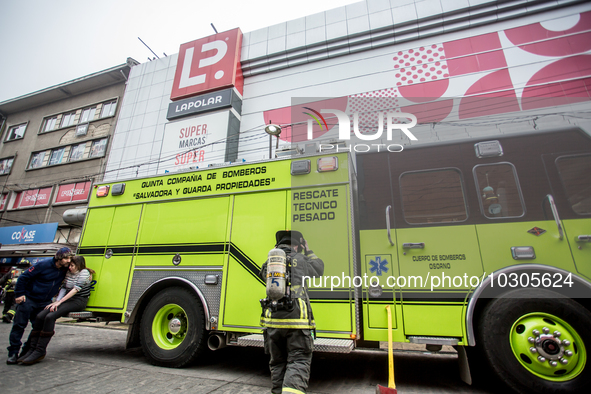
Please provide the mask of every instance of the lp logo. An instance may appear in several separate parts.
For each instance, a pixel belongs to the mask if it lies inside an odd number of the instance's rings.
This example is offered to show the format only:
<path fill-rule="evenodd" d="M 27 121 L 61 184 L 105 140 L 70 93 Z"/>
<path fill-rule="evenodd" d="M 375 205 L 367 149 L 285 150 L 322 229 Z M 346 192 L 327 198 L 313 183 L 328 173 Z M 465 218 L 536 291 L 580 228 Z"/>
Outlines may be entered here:
<path fill-rule="evenodd" d="M 202 74 L 192 77 L 190 75 L 193 59 L 194 47 L 186 49 L 181 76 L 179 84 L 179 88 L 184 88 L 205 83 L 206 79 L 206 74 Z M 213 50 L 217 51 L 213 56 L 200 59 L 199 62 L 199 68 L 201 69 L 208 66 L 214 65 L 224 58 L 227 52 L 228 46 L 224 41 L 213 41 L 202 45 L 201 53 Z M 221 79 L 224 75 L 224 70 L 218 70 L 214 75 L 215 79 Z"/>
<path fill-rule="evenodd" d="M 236 73 L 239 69 L 241 39 L 242 35 L 239 29 L 229 31 L 204 38 L 181 45 L 171 96 L 171 101 L 193 96 L 198 94 L 234 86 L 241 92 L 242 88 L 241 73 Z"/>

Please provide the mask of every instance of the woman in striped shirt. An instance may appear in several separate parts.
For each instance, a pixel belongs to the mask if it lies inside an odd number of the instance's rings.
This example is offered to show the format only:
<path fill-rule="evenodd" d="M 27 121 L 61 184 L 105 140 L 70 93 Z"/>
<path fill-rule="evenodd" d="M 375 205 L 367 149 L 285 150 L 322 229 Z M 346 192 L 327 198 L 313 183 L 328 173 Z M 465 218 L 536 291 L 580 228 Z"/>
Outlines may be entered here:
<path fill-rule="evenodd" d="M 23 356 L 18 361 L 25 365 L 33 364 L 42 360 L 45 356 L 47 346 L 54 334 L 55 323 L 58 318 L 65 316 L 70 312 L 81 311 L 85 308 L 90 294 L 93 270 L 86 267 L 84 256 L 75 256 L 72 260 L 56 301 L 50 304 L 41 312 L 37 316 L 32 328 L 29 338 L 31 345 L 30 350 Z"/>

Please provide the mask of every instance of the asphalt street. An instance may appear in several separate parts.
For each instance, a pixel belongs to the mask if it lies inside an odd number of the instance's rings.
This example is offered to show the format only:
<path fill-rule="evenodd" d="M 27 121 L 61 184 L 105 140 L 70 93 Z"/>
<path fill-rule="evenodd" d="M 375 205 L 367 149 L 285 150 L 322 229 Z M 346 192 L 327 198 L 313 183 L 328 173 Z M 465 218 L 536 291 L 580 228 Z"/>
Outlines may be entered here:
<path fill-rule="evenodd" d="M 180 369 L 169 369 L 150 365 L 143 356 L 141 349 L 125 350 L 126 330 L 104 325 L 85 326 L 68 324 L 58 324 L 44 361 L 32 366 L 10 365 L 5 364 L 6 350 L 0 365 L 0 393 L 139 393 L 254 394 L 270 392 L 270 379 L 267 364 L 269 360 L 260 348 L 228 347 L 209 353 L 193 366 Z M 388 385 L 387 353 L 382 351 L 362 351 L 349 354 L 332 354 L 314 353 L 309 394 L 332 393 L 375 393 L 376 384 Z M 398 393 L 491 393 L 464 384 L 459 377 L 456 355 L 452 354 L 429 355 L 410 353 L 396 353 L 395 360 Z M 0 342 L 7 347 L 11 325 L 0 323 Z"/>

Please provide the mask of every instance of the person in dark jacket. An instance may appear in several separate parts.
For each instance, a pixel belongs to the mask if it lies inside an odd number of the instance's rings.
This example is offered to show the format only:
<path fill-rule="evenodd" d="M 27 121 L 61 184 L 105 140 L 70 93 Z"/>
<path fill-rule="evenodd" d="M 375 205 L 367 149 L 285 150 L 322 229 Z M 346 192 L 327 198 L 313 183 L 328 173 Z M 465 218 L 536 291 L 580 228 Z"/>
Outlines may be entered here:
<path fill-rule="evenodd" d="M 55 256 L 40 261 L 21 274 L 15 288 L 15 301 L 18 305 L 9 339 L 7 364 L 16 364 L 18 361 L 18 353 L 22 343 L 21 339 L 29 320 L 34 323 L 37 314 L 41 311 L 50 303 L 52 298 L 57 294 L 68 270 L 73 254 L 69 248 L 65 247 L 58 250 Z M 22 355 L 26 354 L 30 346 L 28 341 L 23 348 Z"/>
<path fill-rule="evenodd" d="M 269 304 L 263 307 L 263 312 L 261 318 L 261 324 L 264 328 L 265 352 L 270 355 L 270 367 L 272 383 L 272 393 L 289 393 L 304 394 L 308 386 L 313 348 L 313 332 L 315 324 L 303 276 L 314 277 L 322 276 L 324 272 L 324 263 L 308 247 L 307 242 L 299 231 L 278 231 L 276 235 L 276 247 L 284 251 L 288 260 L 290 274 L 289 295 L 278 301 L 275 305 Z M 259 275 L 262 279 L 267 280 L 268 261 L 263 264 Z"/>

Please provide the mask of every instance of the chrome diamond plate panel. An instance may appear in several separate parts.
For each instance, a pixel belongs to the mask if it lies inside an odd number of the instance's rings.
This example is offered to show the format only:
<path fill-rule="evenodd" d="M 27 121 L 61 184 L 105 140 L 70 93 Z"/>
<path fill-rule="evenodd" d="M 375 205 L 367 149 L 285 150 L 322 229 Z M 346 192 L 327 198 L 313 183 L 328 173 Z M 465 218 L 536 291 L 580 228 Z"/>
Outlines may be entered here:
<path fill-rule="evenodd" d="M 184 279 L 190 282 L 200 290 L 204 297 L 207 305 L 204 305 L 207 321 L 210 316 L 219 316 L 221 296 L 222 271 L 184 270 L 180 270 L 172 269 L 168 270 L 156 269 L 152 270 L 145 268 L 134 270 L 134 275 L 132 281 L 127 309 L 129 311 L 133 311 L 137 303 L 146 290 L 150 288 L 155 283 L 163 279 L 171 277 L 176 277 Z M 216 285 L 205 285 L 205 275 L 217 275 L 219 278 Z"/>
<path fill-rule="evenodd" d="M 317 338 L 314 342 L 314 351 L 317 352 L 344 353 L 350 353 L 354 348 L 354 344 L 353 340 L 322 338 Z M 263 347 L 264 343 L 263 334 L 252 334 L 244 336 L 238 338 L 237 342 L 240 346 Z"/>

